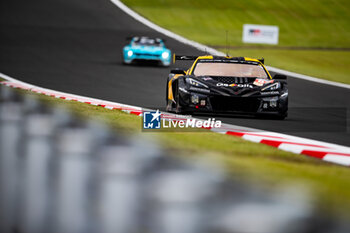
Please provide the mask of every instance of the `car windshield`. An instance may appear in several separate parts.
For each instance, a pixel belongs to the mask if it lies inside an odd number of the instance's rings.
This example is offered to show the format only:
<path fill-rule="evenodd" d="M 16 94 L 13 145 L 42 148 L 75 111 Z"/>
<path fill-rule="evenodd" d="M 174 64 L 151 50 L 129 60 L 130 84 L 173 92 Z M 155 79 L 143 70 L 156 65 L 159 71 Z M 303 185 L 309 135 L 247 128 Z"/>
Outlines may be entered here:
<path fill-rule="evenodd" d="M 160 40 L 153 39 L 149 38 L 138 38 L 133 41 L 133 45 L 151 46 L 161 46 Z"/>
<path fill-rule="evenodd" d="M 194 75 L 199 76 L 222 76 L 241 77 L 245 77 L 268 78 L 267 74 L 262 66 L 253 64 L 247 64 L 227 62 L 226 63 L 222 62 L 198 62 L 193 72 Z"/>

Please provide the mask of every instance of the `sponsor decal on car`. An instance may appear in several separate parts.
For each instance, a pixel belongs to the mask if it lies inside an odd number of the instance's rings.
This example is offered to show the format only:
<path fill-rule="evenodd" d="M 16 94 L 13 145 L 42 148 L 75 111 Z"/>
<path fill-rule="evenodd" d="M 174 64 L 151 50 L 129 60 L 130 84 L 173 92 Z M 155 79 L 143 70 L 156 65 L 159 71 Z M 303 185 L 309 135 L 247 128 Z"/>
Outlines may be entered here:
<path fill-rule="evenodd" d="M 236 83 L 231 84 L 221 83 L 217 83 L 216 86 L 221 87 L 233 87 L 248 88 L 253 88 L 253 86 L 249 84 L 234 84 Z"/>
<path fill-rule="evenodd" d="M 275 81 L 273 80 L 260 79 L 256 79 L 253 84 L 257 86 L 262 86 L 269 83 L 273 83 Z"/>
<path fill-rule="evenodd" d="M 253 88 L 253 86 L 249 84 L 237 84 L 237 87 L 246 88 Z"/>
<path fill-rule="evenodd" d="M 225 86 L 223 87 L 228 87 L 229 85 L 230 84 L 222 83 L 217 83 L 216 86 L 220 87 Z"/>
<path fill-rule="evenodd" d="M 216 86 L 220 87 L 224 86 L 225 87 L 229 87 L 229 84 L 223 83 L 217 83 Z"/>
<path fill-rule="evenodd" d="M 270 91 L 268 92 L 261 92 L 262 95 L 275 95 L 280 93 L 277 91 Z"/>

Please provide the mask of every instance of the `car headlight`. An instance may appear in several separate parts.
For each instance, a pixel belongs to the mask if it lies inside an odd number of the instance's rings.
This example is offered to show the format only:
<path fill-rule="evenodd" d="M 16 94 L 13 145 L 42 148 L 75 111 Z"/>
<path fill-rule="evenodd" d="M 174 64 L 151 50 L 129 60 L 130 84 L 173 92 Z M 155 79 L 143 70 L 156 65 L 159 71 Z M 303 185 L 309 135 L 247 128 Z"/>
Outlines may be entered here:
<path fill-rule="evenodd" d="M 199 102 L 199 96 L 197 95 L 192 95 L 191 98 L 191 102 L 194 104 L 198 104 Z"/>
<path fill-rule="evenodd" d="M 198 81 L 191 78 L 186 78 L 186 82 L 193 86 L 200 87 L 208 88 L 208 86 Z"/>
<path fill-rule="evenodd" d="M 167 59 L 169 57 L 169 53 L 167 52 L 163 52 L 162 54 L 162 58 L 165 59 Z"/>
<path fill-rule="evenodd" d="M 272 84 L 265 87 L 260 90 L 262 91 L 271 91 L 279 89 L 281 85 L 279 85 L 281 84 L 277 82 L 277 83 Z"/>
<path fill-rule="evenodd" d="M 128 57 L 131 57 L 133 55 L 133 51 L 129 50 L 127 53 Z"/>

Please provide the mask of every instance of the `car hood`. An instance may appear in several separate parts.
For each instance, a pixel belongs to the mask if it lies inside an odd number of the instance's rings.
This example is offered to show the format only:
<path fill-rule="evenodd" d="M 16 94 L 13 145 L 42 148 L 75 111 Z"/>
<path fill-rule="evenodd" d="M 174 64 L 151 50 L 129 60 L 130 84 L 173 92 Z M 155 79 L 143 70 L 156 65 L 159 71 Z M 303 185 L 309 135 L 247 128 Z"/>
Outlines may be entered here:
<path fill-rule="evenodd" d="M 263 79 L 259 78 L 237 77 L 229 77 L 223 76 L 225 77 L 209 76 L 196 76 L 194 77 L 190 77 L 208 86 L 212 93 L 215 93 L 224 95 L 245 96 L 249 96 L 253 95 L 258 94 L 260 95 L 261 89 L 275 82 L 275 80 Z"/>

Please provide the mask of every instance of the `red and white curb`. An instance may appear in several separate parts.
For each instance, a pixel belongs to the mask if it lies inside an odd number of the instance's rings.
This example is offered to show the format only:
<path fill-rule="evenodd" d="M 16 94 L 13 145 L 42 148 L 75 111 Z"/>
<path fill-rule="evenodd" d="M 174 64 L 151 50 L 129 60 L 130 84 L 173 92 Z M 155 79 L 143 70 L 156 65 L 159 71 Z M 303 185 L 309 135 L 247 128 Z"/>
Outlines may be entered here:
<path fill-rule="evenodd" d="M 282 150 L 313 157 L 326 161 L 346 166 L 350 166 L 350 147 L 298 137 L 288 135 L 284 134 L 266 131 L 250 128 L 227 124 L 222 124 L 221 128 L 205 128 L 214 132 L 240 137 L 246 140 L 275 147 Z M 113 102 L 87 97 L 61 92 L 39 87 L 14 79 L 6 75 L 0 73 L 0 77 L 7 80 L 0 83 L 4 85 L 15 88 L 18 88 L 53 97 L 67 100 L 76 101 L 102 107 L 113 110 L 120 110 L 127 113 L 141 116 L 144 108 Z M 167 113 L 162 113 L 162 118 L 175 121 L 188 119 L 188 117 Z M 194 119 L 191 116 L 190 119 Z"/>

